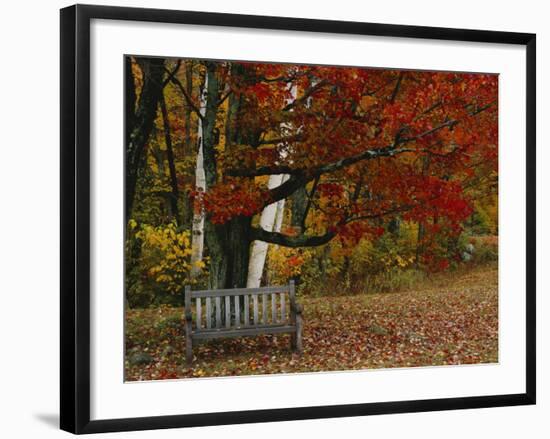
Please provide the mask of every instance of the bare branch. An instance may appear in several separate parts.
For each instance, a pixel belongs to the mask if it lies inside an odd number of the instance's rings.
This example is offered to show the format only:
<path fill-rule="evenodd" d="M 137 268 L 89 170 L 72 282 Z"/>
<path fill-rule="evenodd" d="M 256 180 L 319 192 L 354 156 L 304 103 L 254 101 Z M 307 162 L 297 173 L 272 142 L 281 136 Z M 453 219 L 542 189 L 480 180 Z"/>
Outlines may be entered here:
<path fill-rule="evenodd" d="M 396 99 L 400 89 L 400 87 L 402 83 L 404 74 L 403 71 L 400 71 L 399 73 L 395 87 L 390 98 L 390 102 L 393 103 L 394 103 Z"/>
<path fill-rule="evenodd" d="M 429 135 L 433 134 L 438 131 L 445 128 L 450 128 L 455 126 L 461 122 L 453 119 L 454 120 L 449 120 L 431 129 L 425 131 L 415 136 L 411 137 L 400 138 L 398 141 L 398 144 L 409 143 L 413 141 L 418 140 Z"/>
<path fill-rule="evenodd" d="M 176 74 L 178 72 L 181 65 L 181 60 L 178 60 L 176 65 L 172 72 L 171 72 L 165 67 L 164 71 L 165 70 L 168 74 L 168 76 L 163 82 L 163 88 L 166 87 L 167 84 L 172 81 Z"/>
<path fill-rule="evenodd" d="M 187 103 L 192 110 L 200 119 L 204 119 L 203 115 L 202 115 L 198 106 L 194 103 L 192 98 L 191 97 L 187 92 L 187 91 L 179 79 L 175 76 L 171 77 L 171 82 L 176 85 L 182 94 L 184 96 Z"/>
<path fill-rule="evenodd" d="M 225 95 L 221 98 L 218 104 L 219 106 L 232 94 L 232 90 L 230 88 Z"/>

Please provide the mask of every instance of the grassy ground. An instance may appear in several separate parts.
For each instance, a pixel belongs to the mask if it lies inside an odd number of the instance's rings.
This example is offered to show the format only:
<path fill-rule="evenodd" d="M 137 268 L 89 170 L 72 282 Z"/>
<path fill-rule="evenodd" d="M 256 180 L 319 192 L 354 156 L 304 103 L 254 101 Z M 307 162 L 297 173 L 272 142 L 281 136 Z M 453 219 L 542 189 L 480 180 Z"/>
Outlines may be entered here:
<path fill-rule="evenodd" d="M 298 298 L 304 309 L 304 352 L 301 357 L 291 352 L 289 335 L 253 337 L 211 341 L 194 348 L 195 360 L 192 368 L 186 368 L 184 359 L 185 343 L 181 308 L 166 307 L 142 310 L 128 310 L 126 318 L 126 379 L 130 381 L 175 378 L 320 371 L 498 362 L 498 315 L 497 268 L 495 264 L 436 276 L 414 290 L 394 293 L 314 298 Z"/>

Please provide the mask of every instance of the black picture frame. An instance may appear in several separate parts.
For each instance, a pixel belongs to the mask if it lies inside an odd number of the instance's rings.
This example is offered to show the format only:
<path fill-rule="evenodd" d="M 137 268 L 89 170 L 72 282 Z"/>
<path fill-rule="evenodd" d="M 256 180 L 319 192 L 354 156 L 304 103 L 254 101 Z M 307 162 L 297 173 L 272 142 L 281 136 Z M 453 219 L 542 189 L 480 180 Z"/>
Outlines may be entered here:
<path fill-rule="evenodd" d="M 61 189 L 61 350 L 60 427 L 75 434 L 276 421 L 446 410 L 536 404 L 535 278 L 536 238 L 535 217 L 536 72 L 536 38 L 535 34 L 351 22 L 166 10 L 82 5 L 74 5 L 61 10 Z M 362 35 L 519 45 L 526 47 L 526 143 L 527 151 L 526 244 L 526 363 L 525 393 L 485 396 L 291 408 L 215 413 L 187 414 L 120 419 L 90 420 L 90 133 L 90 23 L 91 19 L 121 20 L 296 31 Z"/>

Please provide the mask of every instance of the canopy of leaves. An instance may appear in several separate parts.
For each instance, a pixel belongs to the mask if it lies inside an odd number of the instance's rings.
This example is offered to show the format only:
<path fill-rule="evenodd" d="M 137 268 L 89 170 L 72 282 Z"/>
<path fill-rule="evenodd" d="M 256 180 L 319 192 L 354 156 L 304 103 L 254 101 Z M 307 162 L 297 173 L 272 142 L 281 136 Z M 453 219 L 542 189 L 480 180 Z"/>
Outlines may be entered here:
<path fill-rule="evenodd" d="M 313 199 L 317 232 L 331 240 L 336 235 L 355 240 L 366 234 L 376 235 L 379 230 L 373 226 L 373 219 L 401 214 L 407 220 L 424 222 L 435 217 L 440 219 L 438 230 L 458 234 L 462 221 L 473 212 L 472 197 L 467 190 L 474 179 L 486 178 L 497 171 L 498 111 L 497 107 L 498 79 L 497 75 L 438 72 L 423 72 L 317 66 L 245 63 L 230 63 L 224 71 L 225 87 L 245 104 L 240 107 L 239 122 L 249 134 L 240 138 L 240 142 L 219 152 L 217 183 L 203 199 L 204 205 L 216 222 L 225 223 L 235 216 L 258 214 L 268 203 L 288 197 L 298 188 L 318 179 Z M 255 238 L 284 245 L 303 245 L 304 241 L 259 232 Z M 287 173 L 290 179 L 280 187 L 268 190 L 260 176 Z"/>

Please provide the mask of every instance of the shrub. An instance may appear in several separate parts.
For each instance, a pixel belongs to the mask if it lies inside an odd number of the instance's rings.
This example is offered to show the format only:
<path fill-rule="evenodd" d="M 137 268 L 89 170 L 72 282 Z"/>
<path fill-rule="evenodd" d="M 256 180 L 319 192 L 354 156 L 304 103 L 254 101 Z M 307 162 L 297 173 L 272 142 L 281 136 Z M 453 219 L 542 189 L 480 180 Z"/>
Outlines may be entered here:
<path fill-rule="evenodd" d="M 184 285 L 193 282 L 190 277 L 192 250 L 189 231 L 179 231 L 174 223 L 155 226 L 144 224 L 138 227 L 137 222 L 130 220 L 129 225 L 129 237 L 126 244 L 127 259 L 126 286 L 128 304 L 132 307 L 144 307 L 154 304 L 164 303 L 178 305 L 183 304 L 183 297 L 182 290 Z M 205 264 L 201 261 L 201 269 Z"/>
<path fill-rule="evenodd" d="M 474 246 L 474 250 L 472 260 L 473 263 L 485 263 L 494 261 L 498 261 L 498 236 L 490 235 L 484 236 L 478 236 L 470 238 L 470 243 Z"/>

